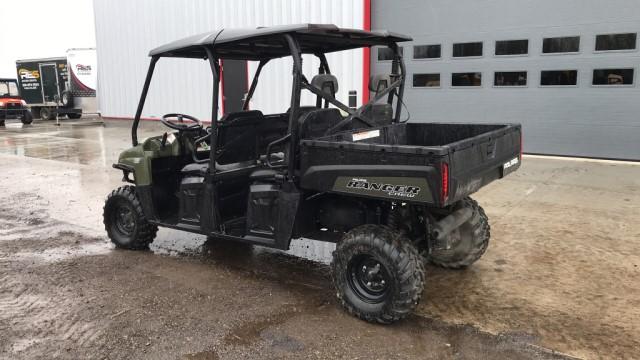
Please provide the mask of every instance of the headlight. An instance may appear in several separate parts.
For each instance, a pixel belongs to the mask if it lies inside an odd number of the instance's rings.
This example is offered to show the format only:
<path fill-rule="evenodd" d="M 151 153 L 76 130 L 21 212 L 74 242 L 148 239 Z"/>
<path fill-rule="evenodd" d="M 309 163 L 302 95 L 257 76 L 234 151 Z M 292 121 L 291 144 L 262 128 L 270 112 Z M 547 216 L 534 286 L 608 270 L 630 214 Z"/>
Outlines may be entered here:
<path fill-rule="evenodd" d="M 4 107 L 5 103 L 1 101 L 0 102 L 0 107 Z"/>
<path fill-rule="evenodd" d="M 27 105 L 26 101 L 22 100 L 20 100 L 20 101 L 22 105 L 23 106 L 27 106 Z"/>

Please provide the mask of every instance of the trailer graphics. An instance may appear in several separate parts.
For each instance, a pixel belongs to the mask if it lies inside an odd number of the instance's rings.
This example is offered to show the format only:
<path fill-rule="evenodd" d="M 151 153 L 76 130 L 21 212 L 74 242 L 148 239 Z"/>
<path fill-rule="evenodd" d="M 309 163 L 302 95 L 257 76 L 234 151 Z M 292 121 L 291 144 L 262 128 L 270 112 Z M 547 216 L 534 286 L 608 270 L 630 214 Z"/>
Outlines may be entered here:
<path fill-rule="evenodd" d="M 33 59 L 16 61 L 16 67 L 18 78 L 18 82 L 23 98 L 38 118 L 48 120 L 55 118 L 56 114 L 65 115 L 70 118 L 76 119 L 81 117 L 83 113 L 97 113 L 96 89 L 97 85 L 96 66 L 96 56 L 95 49 L 69 49 L 64 57 Z"/>

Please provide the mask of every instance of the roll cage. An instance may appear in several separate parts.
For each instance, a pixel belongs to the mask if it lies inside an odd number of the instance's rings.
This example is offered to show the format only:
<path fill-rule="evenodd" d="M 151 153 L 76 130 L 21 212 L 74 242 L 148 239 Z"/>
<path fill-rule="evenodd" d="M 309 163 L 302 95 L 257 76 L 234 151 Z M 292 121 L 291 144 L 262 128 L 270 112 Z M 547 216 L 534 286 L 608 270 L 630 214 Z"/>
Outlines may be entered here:
<path fill-rule="evenodd" d="M 225 29 L 187 38 L 156 48 L 150 52 L 151 58 L 140 99 L 132 126 L 132 146 L 138 145 L 137 130 L 156 64 L 161 57 L 196 58 L 208 60 L 213 77 L 211 120 L 209 165 L 210 173 L 215 173 L 218 126 L 218 106 L 220 75 L 220 60 L 228 59 L 260 61 L 243 104 L 243 110 L 247 110 L 248 106 L 257 86 L 262 68 L 272 59 L 291 56 L 293 60 L 293 77 L 288 128 L 287 134 L 268 146 L 289 142 L 289 154 L 296 154 L 296 147 L 299 143 L 298 126 L 301 92 L 304 88 L 317 96 L 316 106 L 320 108 L 323 100 L 325 109 L 330 104 L 348 114 L 346 118 L 328 130 L 326 134 L 335 132 L 357 119 L 366 126 L 373 127 L 374 123 L 364 113 L 377 102 L 387 97 L 386 101 L 390 105 L 396 104 L 392 122 L 396 123 L 400 120 L 406 73 L 406 69 L 397 42 L 412 40 L 408 37 L 384 31 L 372 32 L 349 29 L 341 29 L 333 25 L 306 24 L 265 28 L 230 30 Z M 356 109 L 350 108 L 330 94 L 310 84 L 302 72 L 302 54 L 314 54 L 320 61 L 319 74 L 331 74 L 325 53 L 374 46 L 388 46 L 393 53 L 390 82 L 385 88 L 379 91 L 366 103 Z M 289 159 L 287 173 L 294 174 L 296 159 Z"/>

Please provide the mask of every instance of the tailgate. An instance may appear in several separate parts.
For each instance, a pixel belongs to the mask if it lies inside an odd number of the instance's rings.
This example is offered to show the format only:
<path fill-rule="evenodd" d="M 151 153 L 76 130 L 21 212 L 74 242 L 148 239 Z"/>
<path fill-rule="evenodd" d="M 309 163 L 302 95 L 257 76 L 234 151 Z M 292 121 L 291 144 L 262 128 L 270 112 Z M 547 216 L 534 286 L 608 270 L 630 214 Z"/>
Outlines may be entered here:
<path fill-rule="evenodd" d="M 473 193 L 483 186 L 495 180 L 503 177 L 519 168 L 521 161 L 521 126 L 517 124 L 509 124 L 502 128 L 448 145 L 450 149 L 449 158 L 449 197 L 447 203 L 450 204 L 463 198 Z"/>

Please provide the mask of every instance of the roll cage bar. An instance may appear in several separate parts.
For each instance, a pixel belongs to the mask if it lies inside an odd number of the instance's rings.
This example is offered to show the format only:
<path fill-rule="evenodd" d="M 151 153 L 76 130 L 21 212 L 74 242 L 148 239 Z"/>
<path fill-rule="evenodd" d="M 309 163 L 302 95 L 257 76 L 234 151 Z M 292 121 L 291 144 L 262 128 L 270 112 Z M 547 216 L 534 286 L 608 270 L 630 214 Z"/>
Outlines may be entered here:
<path fill-rule="evenodd" d="M 319 108 L 323 99 L 326 107 L 330 104 L 350 115 L 327 131 L 325 135 L 333 133 L 356 119 L 373 128 L 374 124 L 364 113 L 372 106 L 386 96 L 388 104 L 392 105 L 396 97 L 396 107 L 392 122 L 397 124 L 400 120 L 406 73 L 406 68 L 398 46 L 395 41 L 389 41 L 387 45 L 393 52 L 393 56 L 391 72 L 391 83 L 383 90 L 376 93 L 374 97 L 357 109 L 350 108 L 327 93 L 310 84 L 302 72 L 302 53 L 298 42 L 294 34 L 277 34 L 286 43 L 293 61 L 293 72 L 292 92 L 290 106 L 288 133 L 276 142 L 284 143 L 289 140 L 289 154 L 295 154 L 295 148 L 299 142 L 297 121 L 299 117 L 301 90 L 305 89 L 316 95 L 318 100 L 316 104 Z M 220 69 L 219 60 L 226 57 L 216 55 L 215 44 L 202 46 L 211 69 L 213 76 L 210 143 L 210 174 L 215 171 L 216 162 L 215 156 L 218 128 L 218 106 L 220 75 Z M 133 147 L 138 145 L 137 130 L 148 92 L 156 64 L 162 55 L 152 55 L 133 123 L 131 133 Z M 263 67 L 269 62 L 271 58 L 265 58 L 260 61 L 243 104 L 242 110 L 247 110 L 258 83 L 259 77 Z M 320 66 L 318 70 L 320 74 L 331 74 L 325 53 L 317 52 L 312 54 L 319 58 Z M 292 158 L 288 163 L 288 174 L 293 175 L 295 162 Z M 363 45 L 369 47 L 374 45 Z"/>

